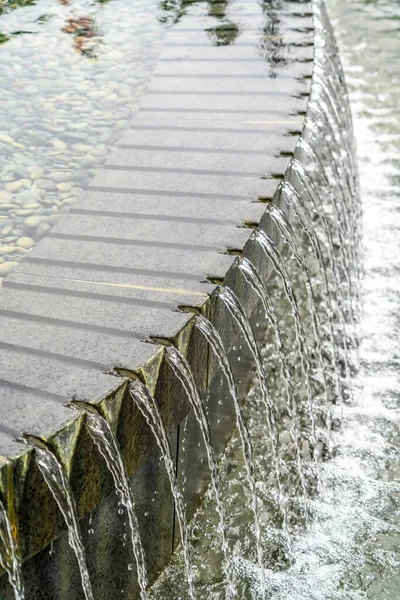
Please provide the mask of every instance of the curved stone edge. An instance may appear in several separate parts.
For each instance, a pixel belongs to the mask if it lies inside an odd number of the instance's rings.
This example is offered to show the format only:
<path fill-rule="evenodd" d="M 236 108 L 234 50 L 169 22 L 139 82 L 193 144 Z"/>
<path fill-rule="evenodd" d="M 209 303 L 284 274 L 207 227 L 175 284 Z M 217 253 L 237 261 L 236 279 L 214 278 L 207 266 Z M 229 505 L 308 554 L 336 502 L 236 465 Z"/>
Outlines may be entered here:
<path fill-rule="evenodd" d="M 152 435 L 129 397 L 128 388 L 130 380 L 139 374 L 154 395 L 160 407 L 168 429 L 172 431 L 189 414 L 189 406 L 184 394 L 171 373 L 163 357 L 164 348 L 155 344 L 153 357 L 133 373 L 124 371 L 122 379 L 116 378 L 115 386 L 106 397 L 91 400 L 107 419 L 117 436 L 130 476 L 137 472 L 157 449 Z M 64 531 L 64 523 L 36 465 L 32 450 L 28 449 L 12 460 L 0 457 L 0 492 L 15 528 L 19 533 L 19 542 L 24 561 L 46 547 Z M 112 481 L 104 466 L 102 458 L 85 430 L 84 417 L 76 416 L 61 429 L 46 438 L 48 443 L 65 467 L 74 492 L 80 517 L 93 510 L 113 489 Z M 216 364 L 210 358 L 207 346 L 193 327 L 193 318 L 188 318 L 187 324 L 171 339 L 187 357 L 193 369 L 197 384 L 202 392 L 206 390 L 216 375 Z M 197 308 L 217 326 L 228 346 L 232 347 L 236 336 L 233 324 L 217 303 L 215 287 L 207 300 Z M 257 301 L 243 281 L 234 260 L 223 281 L 232 288 L 244 304 L 247 314 L 251 315 L 257 307 Z M 256 248 L 249 232 L 249 239 L 241 251 L 258 269 L 263 280 L 267 281 L 271 274 L 262 254 Z M 278 240 L 277 233 L 267 217 L 262 217 L 259 226 Z M 304 93 L 304 110 L 300 114 L 306 114 L 307 95 Z M 273 202 L 279 203 L 279 193 L 275 193 Z M 94 481 L 92 474 L 98 473 Z M 46 517 L 45 526 L 43 520 L 44 513 Z"/>

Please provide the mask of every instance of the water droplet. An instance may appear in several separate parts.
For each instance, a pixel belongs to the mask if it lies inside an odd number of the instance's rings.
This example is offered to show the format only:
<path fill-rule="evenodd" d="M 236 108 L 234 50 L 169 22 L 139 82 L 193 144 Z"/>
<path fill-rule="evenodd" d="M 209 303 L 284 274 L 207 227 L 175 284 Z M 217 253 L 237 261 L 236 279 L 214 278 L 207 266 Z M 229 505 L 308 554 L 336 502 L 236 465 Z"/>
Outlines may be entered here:
<path fill-rule="evenodd" d="M 131 564 L 128 565 L 128 570 L 131 571 L 133 570 L 133 565 Z"/>
<path fill-rule="evenodd" d="M 122 515 L 124 512 L 122 508 L 121 507 L 118 511 L 118 514 Z"/>

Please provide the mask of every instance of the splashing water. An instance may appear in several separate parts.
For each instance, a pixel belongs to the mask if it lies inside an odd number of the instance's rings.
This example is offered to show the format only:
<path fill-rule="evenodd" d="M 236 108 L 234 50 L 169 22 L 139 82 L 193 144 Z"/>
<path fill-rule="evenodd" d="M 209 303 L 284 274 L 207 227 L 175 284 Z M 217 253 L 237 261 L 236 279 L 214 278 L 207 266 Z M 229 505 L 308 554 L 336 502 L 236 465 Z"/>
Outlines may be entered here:
<path fill-rule="evenodd" d="M 226 600 L 236 597 L 236 589 L 233 574 L 233 569 L 229 545 L 226 512 L 225 508 L 221 495 L 221 481 L 215 453 L 212 441 L 210 428 L 205 408 L 200 395 L 190 367 L 183 355 L 175 348 L 171 346 L 166 348 L 166 354 L 168 362 L 171 366 L 176 376 L 181 383 L 186 393 L 195 415 L 203 437 L 211 476 L 211 481 L 215 499 L 217 511 L 220 519 L 219 525 L 222 541 L 222 548 L 224 556 L 224 572 L 226 580 Z"/>
<path fill-rule="evenodd" d="M 267 209 L 283 238 L 285 242 L 289 245 L 297 262 L 300 267 L 305 279 L 307 294 L 309 311 L 311 316 L 319 366 L 323 381 L 325 401 L 326 408 L 329 406 L 328 390 L 329 388 L 327 368 L 324 360 L 324 356 L 322 350 L 323 332 L 317 307 L 317 303 L 311 278 L 305 261 L 303 252 L 296 239 L 293 229 L 280 209 L 274 205 L 270 205 Z M 291 200 L 289 194 L 285 195 L 285 191 L 287 191 L 290 184 L 283 183 L 281 187 L 281 193 L 287 201 Z M 331 322 L 331 338 L 330 343 L 332 347 L 335 347 L 334 338 L 333 325 Z M 325 271 L 324 264 L 321 269 Z M 340 396 L 340 391 L 338 391 L 338 396 Z"/>
<path fill-rule="evenodd" d="M 181 542 L 186 571 L 190 600 L 196 600 L 192 562 L 193 549 L 189 538 L 185 504 L 178 484 L 174 462 L 168 437 L 161 414 L 155 401 L 145 386 L 138 379 L 130 385 L 130 394 L 148 423 L 156 440 L 162 454 L 165 466 L 169 479 L 181 536 Z"/>
<path fill-rule="evenodd" d="M 294 389 L 291 380 L 290 368 L 288 362 L 277 318 L 272 304 L 264 285 L 251 262 L 247 259 L 242 257 L 239 262 L 239 268 L 246 280 L 257 295 L 262 304 L 265 315 L 273 330 L 275 338 L 275 344 L 277 351 L 280 364 L 281 373 L 281 377 L 286 390 L 287 400 L 287 404 L 290 420 L 290 434 L 295 448 L 298 474 L 302 490 L 304 501 L 304 515 L 307 521 L 307 487 L 303 470 L 302 460 L 301 445 L 302 435 L 299 421 L 300 409 Z"/>
<path fill-rule="evenodd" d="M 279 451 L 279 438 L 274 405 L 271 397 L 264 365 L 249 321 L 238 299 L 232 291 L 227 287 L 218 287 L 219 296 L 237 324 L 241 332 L 244 337 L 254 359 L 261 388 L 261 399 L 265 409 L 269 437 L 271 444 L 271 449 L 278 491 L 278 498 L 279 506 L 283 521 L 282 526 L 283 531 L 287 544 L 288 556 L 290 560 L 291 552 L 291 543 L 288 518 L 287 499 L 282 483 L 282 466 Z"/>
<path fill-rule="evenodd" d="M 305 382 L 306 388 L 308 408 L 311 425 L 311 431 L 310 440 L 313 447 L 316 466 L 318 471 L 318 453 L 316 427 L 316 418 L 313 394 L 310 380 L 312 371 L 310 358 L 307 344 L 305 331 L 299 311 L 296 296 L 287 271 L 272 240 L 262 231 L 258 230 L 255 234 L 254 239 L 260 246 L 266 255 L 272 262 L 275 269 L 282 281 L 285 293 L 291 306 L 295 325 L 296 335 L 299 350 L 301 367 Z"/>
<path fill-rule="evenodd" d="M 333 273 L 334 287 L 334 294 L 336 301 L 336 305 L 340 328 L 338 340 L 335 335 L 334 318 L 335 313 L 322 247 L 318 236 L 309 210 L 298 191 L 290 183 L 284 182 L 283 188 L 287 202 L 292 206 L 297 217 L 303 229 L 307 234 L 311 242 L 314 252 L 317 257 L 320 271 L 322 278 L 325 298 L 328 306 L 328 316 L 331 333 L 334 364 L 336 376 L 336 390 L 338 400 L 342 400 L 351 392 L 350 375 L 348 360 L 347 330 L 345 316 L 341 306 L 342 300 L 341 288 L 335 252 L 332 243 L 329 227 L 322 213 L 315 207 L 317 214 L 321 219 L 324 224 L 324 229 L 327 233 L 327 237 L 329 241 L 327 245 L 329 250 L 328 257 Z M 347 388 L 341 390 L 339 367 L 341 361 L 339 355 L 339 345 L 342 341 L 344 349 L 343 359 Z M 293 160 L 293 169 L 298 173 L 300 168 L 298 162 Z M 307 198 L 311 196 L 306 187 Z M 307 178 L 302 178 L 303 185 Z"/>
<path fill-rule="evenodd" d="M 237 387 L 230 363 L 222 340 L 218 332 L 209 320 L 202 316 L 196 316 L 195 320 L 196 326 L 201 332 L 207 340 L 217 358 L 219 366 L 223 373 L 228 383 L 229 389 L 234 405 L 235 410 L 237 427 L 240 435 L 244 460 L 246 469 L 247 481 L 249 487 L 252 509 L 254 517 L 254 525 L 257 557 L 261 575 L 261 595 L 265 593 L 263 549 L 261 533 L 260 516 L 256 488 L 256 482 L 254 472 L 253 453 L 252 444 L 248 428 L 238 398 Z"/>
<path fill-rule="evenodd" d="M 77 559 L 81 577 L 82 587 L 86 600 L 94 600 L 86 560 L 86 555 L 81 535 L 75 500 L 68 479 L 61 464 L 51 450 L 39 439 L 29 435 L 24 436 L 27 443 L 35 448 L 37 465 L 59 508 L 63 516 L 67 526 L 69 543 L 74 552 Z"/>
<path fill-rule="evenodd" d="M 347 316 L 349 317 L 353 331 L 355 331 L 352 301 L 355 292 L 350 271 L 350 260 L 343 233 L 341 211 L 337 209 L 336 202 L 331 202 L 336 208 L 335 216 L 337 223 L 336 229 L 339 235 L 339 252 L 336 252 L 333 237 L 333 231 L 334 227 L 332 222 L 325 213 L 326 209 L 313 183 L 304 166 L 294 158 L 289 165 L 290 172 L 296 174 L 299 183 L 293 186 L 298 195 L 298 200 L 303 212 L 308 213 L 307 221 L 312 222 L 310 210 L 314 211 L 322 225 L 327 242 L 326 246 L 328 253 L 328 261 L 331 267 L 334 283 L 334 291 L 336 299 L 336 306 L 338 313 L 344 341 L 347 345 L 347 339 L 349 335 L 346 324 Z M 309 160 L 313 161 L 319 169 L 320 162 L 311 146 L 300 137 L 298 146 L 306 151 Z M 346 299 L 342 292 L 342 277 L 346 286 Z M 345 359 L 348 360 L 348 352 L 346 348 Z M 307 205 L 307 201 L 312 205 L 309 209 Z M 348 365 L 346 371 L 349 376 Z"/>
<path fill-rule="evenodd" d="M 14 596 L 15 600 L 25 600 L 25 595 L 22 575 L 21 560 L 18 553 L 17 545 L 17 541 L 15 537 L 15 533 L 9 515 L 0 499 L 0 566 L 7 572 L 9 580 L 14 592 Z"/>
<path fill-rule="evenodd" d="M 301 226 L 310 239 L 313 250 L 317 258 L 318 268 L 323 283 L 324 297 L 327 304 L 327 309 L 330 339 L 329 342 L 329 352 L 333 353 L 334 384 L 336 397 L 333 401 L 338 402 L 342 399 L 342 394 L 340 385 L 339 360 L 335 336 L 334 319 L 334 312 L 327 272 L 321 247 L 312 223 L 308 217 L 307 213 L 302 208 L 300 197 L 293 186 L 287 182 L 283 182 L 281 188 L 281 195 L 286 203 L 292 207 L 297 218 Z M 296 240 L 294 231 L 286 220 L 285 216 L 274 206 L 274 211 L 270 211 L 272 215 L 276 214 L 278 215 L 273 217 L 286 241 L 287 240 L 293 252 L 296 259 L 302 267 L 310 291 L 309 296 L 312 300 L 310 304 L 315 315 L 313 321 L 316 338 L 320 340 L 320 351 L 322 356 L 321 337 L 321 327 L 319 319 L 315 297 L 313 290 L 309 273 L 305 264 L 303 252 Z M 330 403 L 327 399 L 326 406 L 328 416 L 330 416 Z M 328 375 L 326 373 L 324 379 L 326 389 L 328 389 Z M 325 362 L 321 366 L 325 374 Z M 330 435 L 330 423 L 328 429 L 328 435 Z"/>
<path fill-rule="evenodd" d="M 93 406 L 80 401 L 74 400 L 72 403 L 73 406 L 82 410 L 86 413 L 86 424 L 90 435 L 101 453 L 112 476 L 116 490 L 119 492 L 122 504 L 126 507 L 130 528 L 132 545 L 137 567 L 137 573 L 141 599 L 146 600 L 148 597 L 146 591 L 148 584 L 145 557 L 140 535 L 140 530 L 135 508 L 135 504 L 131 488 L 122 456 L 116 439 L 110 427 L 107 422 L 97 411 Z"/>

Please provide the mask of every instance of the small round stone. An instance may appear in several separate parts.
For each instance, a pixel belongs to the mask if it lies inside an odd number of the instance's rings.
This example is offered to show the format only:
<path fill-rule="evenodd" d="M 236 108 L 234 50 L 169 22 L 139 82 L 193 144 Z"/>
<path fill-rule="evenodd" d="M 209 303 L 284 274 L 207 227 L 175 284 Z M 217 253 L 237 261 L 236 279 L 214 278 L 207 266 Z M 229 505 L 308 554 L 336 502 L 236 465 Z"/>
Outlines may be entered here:
<path fill-rule="evenodd" d="M 17 262 L 11 261 L 9 262 L 5 262 L 1 264 L 0 265 L 0 277 L 4 277 L 10 273 L 17 264 Z"/>
<path fill-rule="evenodd" d="M 61 140 L 57 139 L 53 142 L 53 146 L 58 149 L 63 149 L 67 148 L 67 144 Z"/>
<path fill-rule="evenodd" d="M 11 193 L 7 191 L 0 191 L 0 204 L 3 203 L 8 203 L 11 198 Z"/>
<path fill-rule="evenodd" d="M 17 246 L 21 248 L 28 249 L 32 248 L 35 244 L 35 242 L 32 238 L 28 237 L 22 237 L 17 240 Z"/>
<path fill-rule="evenodd" d="M 21 181 L 15 181 L 6 185 L 6 187 L 7 191 L 12 192 L 14 192 L 18 190 L 23 186 L 23 182 Z"/>
<path fill-rule="evenodd" d="M 69 182 L 65 182 L 57 184 L 57 189 L 61 192 L 69 192 L 72 190 L 73 184 Z"/>
<path fill-rule="evenodd" d="M 39 167 L 28 168 L 29 171 L 30 179 L 34 181 L 41 178 L 43 176 L 44 170 L 43 168 Z"/>
<path fill-rule="evenodd" d="M 15 246 L 5 245 L 7 246 L 0 246 L 0 255 L 4 255 L 11 254 L 15 252 L 16 248 Z"/>
<path fill-rule="evenodd" d="M 38 227 L 36 233 L 37 236 L 39 237 L 43 237 L 50 231 L 51 227 L 48 223 L 41 223 Z"/>
<path fill-rule="evenodd" d="M 8 134 L 2 133 L 0 131 L 0 142 L 4 143 L 13 144 L 14 142 L 14 141 Z"/>
<path fill-rule="evenodd" d="M 35 215 L 27 217 L 24 221 L 24 226 L 29 229 L 34 229 L 39 226 L 41 221 L 41 217 L 39 216 L 33 216 Z"/>

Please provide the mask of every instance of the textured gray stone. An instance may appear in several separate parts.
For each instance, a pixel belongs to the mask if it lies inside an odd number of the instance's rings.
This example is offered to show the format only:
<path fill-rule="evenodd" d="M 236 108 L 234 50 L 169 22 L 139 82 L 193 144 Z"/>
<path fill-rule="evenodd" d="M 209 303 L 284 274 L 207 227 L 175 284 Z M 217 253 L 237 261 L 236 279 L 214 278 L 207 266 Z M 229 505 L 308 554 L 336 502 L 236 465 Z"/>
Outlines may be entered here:
<path fill-rule="evenodd" d="M 258 77 L 246 77 L 245 79 L 237 77 L 203 77 L 205 78 L 191 76 L 183 77 L 175 76 L 171 75 L 167 77 L 155 76 L 149 88 L 148 93 L 154 93 L 174 94 L 178 95 L 183 94 L 222 94 L 226 96 L 231 94 L 235 95 L 246 96 L 256 95 L 264 98 L 269 95 L 281 94 L 290 95 L 307 91 L 307 80 L 300 78 L 293 83 L 293 77 L 266 77 L 262 78 Z"/>
<path fill-rule="evenodd" d="M 266 176 L 272 173 L 284 173 L 288 164 L 288 160 L 278 156 L 267 157 L 262 155 L 248 154 L 231 154 L 220 151 L 214 152 L 188 152 L 184 150 L 179 151 L 163 150 L 159 149 L 155 152 L 153 150 L 117 148 L 113 153 L 112 157 L 107 161 L 107 165 L 114 166 L 132 167 L 136 169 L 143 167 L 148 168 L 197 170 L 201 169 L 213 172 L 226 172 L 244 176 L 249 175 L 254 177 L 261 176 Z"/>
<path fill-rule="evenodd" d="M 145 190 L 151 192 L 161 191 L 175 193 L 208 195 L 213 194 L 229 195 L 234 197 L 255 199 L 259 196 L 266 197 L 272 197 L 277 185 L 276 179 L 262 179 L 243 177 L 239 175 L 214 174 L 210 172 L 197 172 L 188 170 L 179 172 L 143 171 L 108 170 L 104 169 L 95 176 L 92 187 L 112 189 L 111 191 L 121 189 L 129 190 L 133 193 Z"/>
<path fill-rule="evenodd" d="M 289 152 L 293 150 L 293 142 L 289 136 L 282 135 L 282 123 L 264 123 L 264 129 L 261 129 L 261 124 L 251 123 L 244 123 L 240 129 L 236 122 L 223 121 L 199 120 L 192 119 L 190 124 L 183 125 L 181 120 L 161 119 L 155 117 L 144 119 L 143 117 L 132 122 L 133 127 L 124 134 L 119 142 L 119 146 L 136 146 L 153 148 L 155 150 L 165 147 L 188 149 L 192 148 L 218 151 L 219 150 L 226 150 L 237 153 L 238 157 L 244 157 L 246 152 L 262 153 L 265 163 L 271 147 L 276 148 L 277 153 L 284 151 Z M 297 125 L 301 126 L 301 122 L 297 117 L 297 120 L 288 121 L 288 125 L 292 127 Z M 225 129 L 221 126 L 225 124 Z"/>
<path fill-rule="evenodd" d="M 179 278 L 183 281 L 194 279 L 198 281 L 203 280 L 208 276 L 222 277 L 233 261 L 233 257 L 216 252 L 193 252 L 178 248 L 160 247 L 154 247 L 150 252 L 148 247 L 137 246 L 133 251 L 132 246 L 121 244 L 108 244 L 104 242 L 90 242 L 81 240 L 65 239 L 58 239 L 55 245 L 55 238 L 48 238 L 35 248 L 35 252 L 25 259 L 24 268 L 27 269 L 27 263 L 41 262 L 47 265 L 56 262 L 62 266 L 83 268 L 82 273 L 91 269 L 95 271 L 100 270 L 121 272 L 131 276 L 130 281 L 138 274 L 147 275 L 157 274 L 161 276 L 164 281 L 171 275 Z M 29 272 L 32 267 L 29 263 Z"/>
<path fill-rule="evenodd" d="M 301 109 L 300 100 L 293 96 L 288 96 L 287 94 L 258 96 L 252 94 L 240 95 L 223 95 L 216 93 L 205 94 L 200 93 L 186 94 L 174 94 L 166 95 L 161 92 L 143 96 L 141 103 L 141 109 L 149 110 L 178 110 L 183 113 L 186 111 L 197 110 L 202 111 L 210 110 L 214 111 L 218 110 L 226 112 L 244 112 L 246 113 L 257 112 L 264 115 L 265 117 L 282 116 L 294 111 Z"/>
<path fill-rule="evenodd" d="M 225 225 L 218 223 L 196 223 L 169 221 L 167 227 L 163 220 L 128 219 L 116 216 L 78 215 L 72 214 L 61 221 L 55 230 L 49 235 L 53 236 L 70 236 L 100 239 L 104 238 L 108 242 L 123 243 L 130 244 L 134 247 L 146 244 L 150 253 L 155 245 L 167 244 L 177 246 L 196 252 L 198 248 L 207 251 L 223 251 L 227 248 L 241 248 L 248 238 L 248 230 L 229 224 Z"/>
<path fill-rule="evenodd" d="M 153 218 L 164 222 L 165 226 L 168 221 L 183 221 L 187 220 L 207 223 L 220 221 L 227 224 L 236 225 L 246 222 L 258 222 L 264 213 L 265 207 L 262 203 L 257 202 L 237 200 L 233 203 L 231 198 L 219 197 L 215 198 L 183 196 L 177 196 L 173 194 L 163 196 L 151 195 L 145 195 L 138 193 L 130 194 L 102 191 L 90 191 L 85 194 L 84 200 L 71 210 L 71 214 L 97 213 L 101 212 L 105 214 L 115 214 L 138 219 L 143 218 Z"/>
<path fill-rule="evenodd" d="M 67 294 L 56 288 L 35 288 L 19 290 L 5 286 L 2 291 L 1 298 L 1 312 L 5 313 L 30 315 L 46 321 L 55 322 L 75 328 L 98 330 L 102 328 L 119 334 L 138 338 L 147 336 L 151 334 L 169 337 L 175 336 L 188 320 L 187 315 L 175 312 L 166 307 L 151 306 L 150 301 L 143 301 L 139 302 L 134 299 L 125 298 L 115 302 L 111 296 L 105 297 L 100 293 L 87 295 L 76 291 Z"/>

